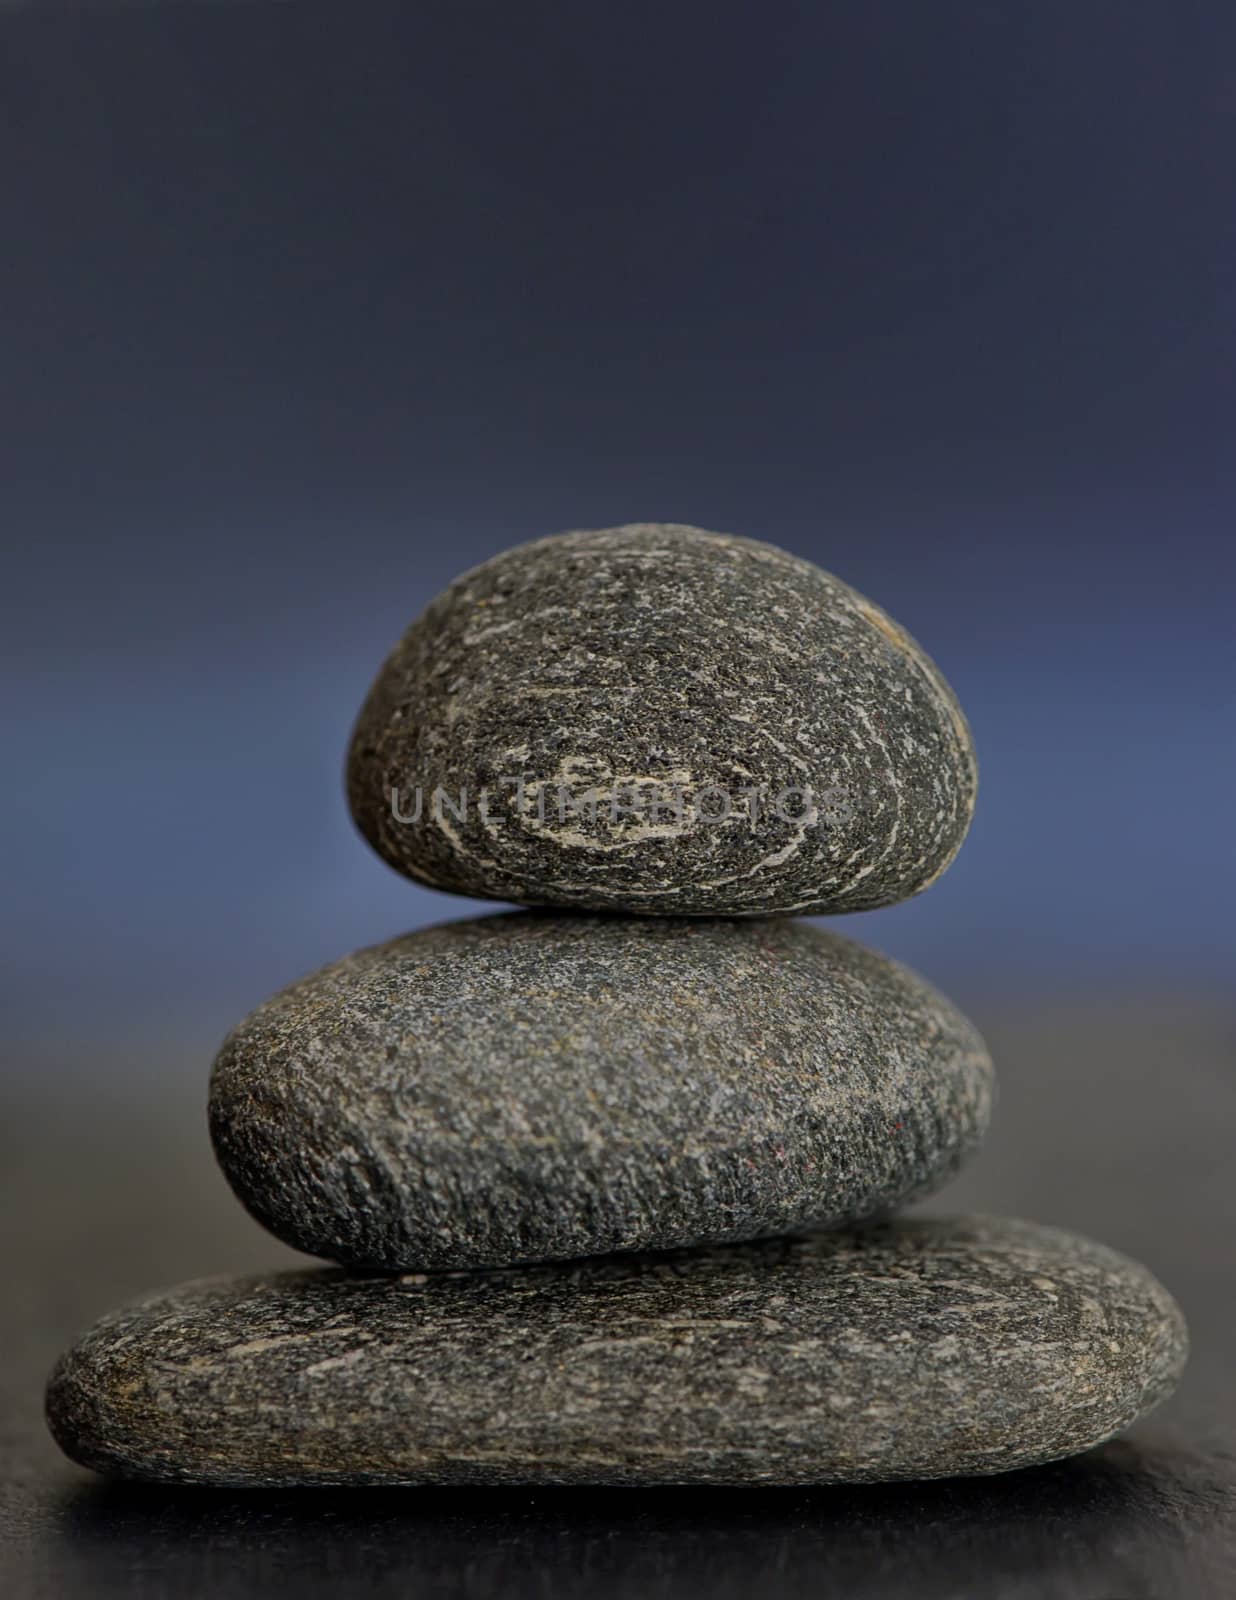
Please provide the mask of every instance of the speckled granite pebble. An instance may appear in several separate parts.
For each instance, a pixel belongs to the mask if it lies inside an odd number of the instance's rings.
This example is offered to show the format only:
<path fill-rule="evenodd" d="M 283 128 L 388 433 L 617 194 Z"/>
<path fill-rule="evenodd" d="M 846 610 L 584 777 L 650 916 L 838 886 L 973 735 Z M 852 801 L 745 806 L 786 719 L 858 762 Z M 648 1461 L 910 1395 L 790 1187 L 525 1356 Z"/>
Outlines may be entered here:
<path fill-rule="evenodd" d="M 656 914 L 749 915 L 856 911 L 896 902 L 927 887 L 953 859 L 968 827 L 975 799 L 976 765 L 968 728 L 948 684 L 918 645 L 880 609 L 834 576 L 773 546 L 674 524 L 634 524 L 552 537 L 508 551 L 455 581 L 408 631 L 382 669 L 358 720 L 349 757 L 349 802 L 362 833 L 389 864 L 421 882 L 466 894 L 525 903 Z"/>
<path fill-rule="evenodd" d="M 294 985 L 257 1010 L 227 1039 L 214 1068 L 209 1113 L 216 1154 L 233 1188 L 258 1219 L 289 1244 L 348 1264 L 388 1268 L 457 1268 L 736 1240 L 869 1215 L 940 1185 L 981 1138 L 993 1096 L 991 1063 L 973 1026 L 917 976 L 850 941 L 789 919 L 720 922 L 508 913 L 431 928 L 356 954 Z"/>
<path fill-rule="evenodd" d="M 61 1360 L 50 1381 L 47 1410 L 55 1437 L 73 1459 L 100 1471 L 165 1481 L 240 1485 L 355 1484 L 798 1484 L 992 1473 L 1071 1455 L 1114 1435 L 1169 1394 L 1186 1358 L 1186 1330 L 1172 1299 L 1144 1269 L 1097 1244 L 1024 1223 L 972 1217 L 953 1221 L 915 1221 L 668 1257 L 623 1257 L 506 1273 L 356 1280 L 335 1269 L 187 1285 L 107 1316 Z"/>

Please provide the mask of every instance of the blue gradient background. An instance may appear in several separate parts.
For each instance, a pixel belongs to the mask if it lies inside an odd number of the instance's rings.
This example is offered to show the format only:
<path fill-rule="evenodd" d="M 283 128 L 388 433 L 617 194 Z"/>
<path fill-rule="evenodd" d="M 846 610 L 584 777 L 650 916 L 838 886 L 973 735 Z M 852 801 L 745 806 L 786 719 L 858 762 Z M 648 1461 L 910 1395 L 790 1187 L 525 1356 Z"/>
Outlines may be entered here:
<path fill-rule="evenodd" d="M 377 665 L 404 625 L 451 576 L 514 542 L 569 527 L 672 518 L 774 541 L 833 570 L 887 607 L 937 658 L 971 716 L 983 770 L 978 818 L 957 864 L 924 898 L 837 926 L 915 964 L 961 999 L 1228 990 L 1232 954 L 1236 344 L 1236 10 L 1220 4 L 888 4 L 423 6 L 302 3 L 6 9 L 0 14 L 0 97 L 4 119 L 0 473 L 5 549 L 4 997 L 8 1034 L 29 1070 L 66 1040 L 213 1039 L 276 987 L 346 950 L 471 908 L 397 880 L 351 831 L 340 786 L 348 728 Z"/>

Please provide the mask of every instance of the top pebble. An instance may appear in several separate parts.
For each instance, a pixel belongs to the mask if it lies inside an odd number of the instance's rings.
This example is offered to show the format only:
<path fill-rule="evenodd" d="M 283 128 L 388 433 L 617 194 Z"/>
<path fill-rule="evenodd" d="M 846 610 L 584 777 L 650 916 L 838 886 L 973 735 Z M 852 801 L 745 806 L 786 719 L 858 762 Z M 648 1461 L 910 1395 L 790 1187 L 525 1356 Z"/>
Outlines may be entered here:
<path fill-rule="evenodd" d="M 978 773 L 969 728 L 948 684 L 919 646 L 878 607 L 838 579 L 774 546 L 682 525 L 642 523 L 544 538 L 510 550 L 455 580 L 408 630 L 381 670 L 357 721 L 348 762 L 349 801 L 359 829 L 388 864 L 421 883 L 462 894 L 527 904 L 654 915 L 757 916 L 861 911 L 894 903 L 927 888 L 956 856 L 973 812 Z"/>

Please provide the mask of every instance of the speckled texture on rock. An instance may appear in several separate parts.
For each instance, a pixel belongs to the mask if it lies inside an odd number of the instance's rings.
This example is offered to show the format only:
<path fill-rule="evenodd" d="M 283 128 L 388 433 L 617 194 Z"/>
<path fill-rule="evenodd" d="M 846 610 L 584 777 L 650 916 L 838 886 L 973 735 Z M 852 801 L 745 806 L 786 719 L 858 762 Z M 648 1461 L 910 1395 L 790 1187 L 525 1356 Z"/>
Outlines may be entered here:
<path fill-rule="evenodd" d="M 357 953 L 287 989 L 260 1008 L 227 1039 L 214 1068 L 209 1114 L 216 1155 L 237 1194 L 259 1220 L 288 1243 L 348 1264 L 396 1269 L 468 1267 L 735 1240 L 867 1216 L 938 1186 L 980 1140 L 990 1114 L 993 1080 L 989 1058 L 973 1026 L 920 978 L 849 940 L 788 919 L 724 922 L 576 916 L 523 912 L 442 925 Z"/>
<path fill-rule="evenodd" d="M 351 1279 L 337 1269 L 187 1285 L 107 1316 L 61 1360 L 49 1383 L 48 1414 L 57 1441 L 78 1462 L 101 1471 L 164 1481 L 242 1485 L 351 1484 L 798 1484 L 992 1473 L 1075 1454 L 1117 1433 L 1169 1393 L 1186 1359 L 1186 1331 L 1174 1302 L 1146 1270 L 1101 1246 L 1052 1230 L 995 1218 L 914 1221 L 667 1257 L 628 1257 L 504 1272 L 389 1279 Z"/>
<path fill-rule="evenodd" d="M 434 887 L 522 903 L 672 915 L 755 915 L 857 911 L 896 902 L 927 887 L 954 858 L 973 814 L 977 775 L 970 735 L 955 697 L 927 655 L 884 612 L 835 577 L 772 546 L 674 524 L 634 524 L 543 539 L 507 552 L 457 579 L 407 632 L 381 670 L 359 717 L 348 761 L 349 800 L 363 836 L 396 869 Z"/>

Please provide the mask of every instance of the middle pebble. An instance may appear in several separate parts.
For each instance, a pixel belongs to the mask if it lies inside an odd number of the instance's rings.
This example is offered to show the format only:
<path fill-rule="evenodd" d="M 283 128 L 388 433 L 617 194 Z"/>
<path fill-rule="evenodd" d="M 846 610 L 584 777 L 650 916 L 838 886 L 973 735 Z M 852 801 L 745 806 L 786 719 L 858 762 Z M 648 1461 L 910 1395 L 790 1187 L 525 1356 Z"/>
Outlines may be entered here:
<path fill-rule="evenodd" d="M 258 1220 L 290 1245 L 349 1265 L 397 1270 L 465 1268 L 742 1240 L 861 1218 L 920 1197 L 948 1179 L 986 1131 L 994 1088 L 990 1059 L 973 1025 L 917 975 L 843 937 L 796 922 L 659 921 L 517 913 L 446 924 L 361 951 L 291 986 L 258 1009 L 227 1038 L 214 1068 L 209 1116 L 216 1154 L 233 1189 Z"/>

